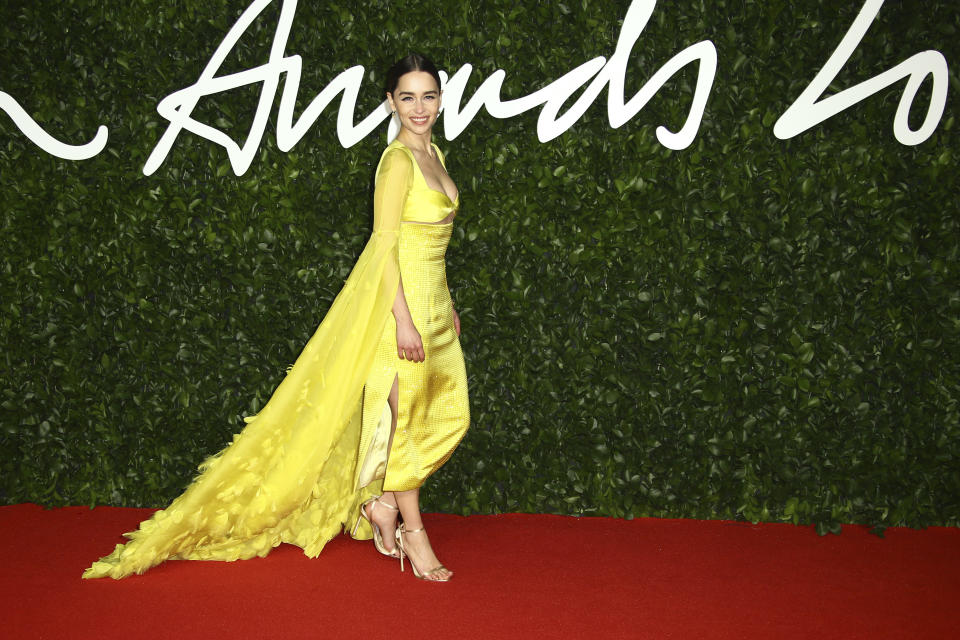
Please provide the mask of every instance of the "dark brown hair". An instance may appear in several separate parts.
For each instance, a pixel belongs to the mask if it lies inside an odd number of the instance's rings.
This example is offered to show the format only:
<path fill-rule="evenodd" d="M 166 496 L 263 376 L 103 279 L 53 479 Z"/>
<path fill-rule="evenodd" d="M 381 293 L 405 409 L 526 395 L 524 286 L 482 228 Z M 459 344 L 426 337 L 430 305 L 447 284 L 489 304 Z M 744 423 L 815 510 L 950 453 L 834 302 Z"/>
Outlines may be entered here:
<path fill-rule="evenodd" d="M 441 81 L 439 73 L 433 62 L 427 58 L 417 53 L 411 53 L 394 64 L 388 71 L 386 77 L 386 91 L 392 95 L 397 87 L 400 77 L 412 71 L 420 71 L 429 73 L 435 80 L 439 91 L 441 85 Z"/>

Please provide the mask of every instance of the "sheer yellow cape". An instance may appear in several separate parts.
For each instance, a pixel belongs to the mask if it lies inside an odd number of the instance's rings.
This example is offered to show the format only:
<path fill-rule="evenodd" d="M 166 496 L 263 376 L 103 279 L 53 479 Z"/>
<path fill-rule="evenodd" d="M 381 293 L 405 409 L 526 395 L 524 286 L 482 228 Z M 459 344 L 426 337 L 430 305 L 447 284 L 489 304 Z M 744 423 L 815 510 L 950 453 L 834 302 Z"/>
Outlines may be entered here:
<path fill-rule="evenodd" d="M 202 462 L 197 477 L 177 499 L 125 536 L 131 539 L 84 571 L 83 578 L 109 577 L 118 578 L 140 573 L 168 559 L 231 561 L 265 555 L 282 542 L 298 545 L 310 557 L 318 556 L 325 544 L 358 516 L 360 503 L 381 491 L 382 478 L 364 487 L 357 486 L 357 468 L 365 453 L 359 450 L 361 435 L 361 407 L 363 388 L 395 297 L 399 281 L 398 244 L 400 217 L 413 177 L 411 160 L 403 153 L 388 148 L 377 167 L 373 233 L 325 318 L 261 412 L 247 419 L 248 425 L 222 450 Z M 372 534 L 365 520 L 355 537 L 368 540 Z"/>

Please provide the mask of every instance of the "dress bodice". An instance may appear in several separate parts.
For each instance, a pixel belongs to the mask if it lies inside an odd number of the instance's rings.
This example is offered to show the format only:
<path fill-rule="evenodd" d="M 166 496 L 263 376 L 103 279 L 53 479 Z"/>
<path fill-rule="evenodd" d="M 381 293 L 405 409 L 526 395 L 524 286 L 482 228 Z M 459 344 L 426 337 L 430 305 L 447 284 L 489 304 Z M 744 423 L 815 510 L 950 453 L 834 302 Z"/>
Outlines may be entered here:
<path fill-rule="evenodd" d="M 387 148 L 401 148 L 409 157 L 413 166 L 413 179 L 408 191 L 401 214 L 400 222 L 436 223 L 445 219 L 459 208 L 459 193 L 453 202 L 447 194 L 429 187 L 411 150 L 398 140 L 394 140 Z M 445 158 L 437 146 L 432 144 L 445 169 Z"/>

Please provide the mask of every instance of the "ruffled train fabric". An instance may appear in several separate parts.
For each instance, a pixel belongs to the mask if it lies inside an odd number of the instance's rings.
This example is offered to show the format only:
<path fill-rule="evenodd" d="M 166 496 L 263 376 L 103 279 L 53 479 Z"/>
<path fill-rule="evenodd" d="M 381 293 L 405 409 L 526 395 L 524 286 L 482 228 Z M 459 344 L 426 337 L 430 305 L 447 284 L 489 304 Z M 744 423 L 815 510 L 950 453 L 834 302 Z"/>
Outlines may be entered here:
<path fill-rule="evenodd" d="M 318 556 L 325 544 L 358 516 L 360 504 L 369 497 L 381 493 L 382 478 L 362 488 L 357 486 L 358 447 L 361 436 L 361 408 L 363 387 L 391 309 L 398 286 L 397 256 L 398 234 L 394 229 L 374 232 L 330 310 L 269 401 L 228 446 L 199 465 L 199 474 L 179 498 L 125 535 L 129 540 L 85 570 L 83 578 L 111 577 L 118 578 L 140 573 L 168 559 L 231 561 L 265 555 L 282 542 L 298 545 L 310 557 Z M 373 534 L 365 520 L 354 536 L 366 540 Z"/>

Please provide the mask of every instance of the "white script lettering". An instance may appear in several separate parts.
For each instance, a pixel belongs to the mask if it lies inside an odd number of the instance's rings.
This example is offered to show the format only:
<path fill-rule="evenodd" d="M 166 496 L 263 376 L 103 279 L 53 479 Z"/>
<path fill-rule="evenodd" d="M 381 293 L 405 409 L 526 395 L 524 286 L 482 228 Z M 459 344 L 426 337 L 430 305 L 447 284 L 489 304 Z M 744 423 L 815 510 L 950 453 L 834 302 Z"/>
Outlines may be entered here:
<path fill-rule="evenodd" d="M 820 98 L 851 56 L 882 7 L 884 0 L 867 0 L 851 27 L 824 66 L 809 85 L 774 124 L 774 136 L 785 140 L 797 135 L 886 88 L 904 78 L 909 77 L 895 114 L 893 128 L 896 139 L 904 145 L 917 145 L 929 138 L 942 118 L 946 103 L 948 79 L 947 61 L 941 53 L 931 50 L 918 53 L 883 73 L 824 99 Z M 911 130 L 909 124 L 909 112 L 918 91 L 927 75 L 932 75 L 932 92 L 926 116 L 919 130 Z"/>
<path fill-rule="evenodd" d="M 355 107 L 365 69 L 358 65 L 339 74 L 309 105 L 294 125 L 293 111 L 300 84 L 302 61 L 300 55 L 284 56 L 294 16 L 297 0 L 284 0 L 268 63 L 245 71 L 219 77 L 215 75 L 239 38 L 272 0 L 258 0 L 251 4 L 229 31 L 195 83 L 162 99 L 157 111 L 171 123 L 144 165 L 143 172 L 150 176 L 164 161 L 181 131 L 187 130 L 225 148 L 234 171 L 239 176 L 249 168 L 259 148 L 282 74 L 287 73 L 279 107 L 277 139 L 280 149 L 287 152 L 296 145 L 338 93 L 343 93 L 338 114 L 337 133 L 341 146 L 350 147 L 374 131 L 390 115 L 386 100 L 358 125 L 354 125 Z M 635 0 L 628 9 L 614 55 L 607 61 L 601 56 L 586 62 L 545 87 L 525 97 L 504 102 L 499 98 L 505 72 L 498 69 L 484 82 L 463 109 L 459 108 L 473 66 L 466 64 L 450 78 L 442 74 L 444 93 L 444 132 L 447 139 L 455 139 L 484 107 L 494 118 L 509 118 L 543 105 L 537 128 L 538 139 L 544 143 L 562 134 L 579 119 L 606 85 L 608 89 L 608 120 L 617 129 L 635 116 L 672 76 L 689 63 L 699 59 L 700 67 L 693 101 L 686 123 L 677 134 L 660 125 L 656 133 L 662 145 L 679 150 L 691 145 L 700 125 L 717 66 L 717 52 L 711 41 L 703 41 L 686 49 L 666 63 L 629 102 L 624 102 L 623 90 L 629 55 L 655 8 L 656 0 Z M 255 118 L 242 147 L 223 132 L 193 119 L 190 115 L 202 97 L 262 81 L 263 85 Z M 558 117 L 559 109 L 572 94 L 593 77 L 593 82 L 563 116 Z M 397 123 L 392 121 L 388 133 L 389 139 L 397 134 Z"/>
<path fill-rule="evenodd" d="M 608 87 L 608 121 L 613 128 L 618 128 L 634 117 L 675 73 L 691 62 L 699 59 L 700 65 L 695 92 L 686 122 L 679 132 L 674 133 L 661 125 L 655 132 L 661 144 L 675 150 L 684 149 L 692 143 L 700 126 L 717 67 L 717 50 L 710 40 L 702 41 L 682 51 L 662 66 L 629 102 L 624 103 L 624 85 L 629 55 L 653 12 L 657 0 L 635 0 L 628 9 L 613 56 L 608 61 L 601 56 L 586 62 L 545 87 L 525 97 L 505 102 L 500 101 L 500 90 L 506 74 L 503 70 L 497 70 L 483 82 L 462 111 L 459 107 L 473 66 L 466 64 L 451 77 L 444 87 L 444 132 L 447 139 L 455 139 L 484 106 L 494 118 L 505 119 L 543 105 L 537 125 L 537 137 L 542 143 L 554 139 L 573 126 L 598 97 L 604 87 Z M 559 110 L 567 99 L 591 78 L 595 78 L 563 116 L 558 117 Z"/>
<path fill-rule="evenodd" d="M 94 137 L 90 142 L 80 145 L 70 145 L 59 141 L 42 129 L 16 101 L 12 96 L 0 90 L 0 110 L 6 112 L 20 130 L 35 144 L 48 153 L 57 157 L 69 160 L 83 160 L 96 156 L 105 148 L 108 137 L 108 132 L 106 126 L 100 125 Z"/>
<path fill-rule="evenodd" d="M 274 0 L 255 0 L 233 25 L 194 84 L 171 94 L 158 103 L 157 112 L 170 123 L 145 163 L 143 173 L 150 176 L 161 166 L 184 129 L 225 149 L 235 174 L 245 173 L 259 150 L 282 76 L 286 74 L 277 114 L 277 143 L 280 151 L 289 151 L 304 137 L 323 111 L 341 94 L 337 120 L 337 135 L 341 145 L 349 148 L 372 133 L 391 115 L 385 100 L 357 125 L 354 120 L 356 103 L 364 76 L 364 66 L 349 67 L 331 80 L 294 121 L 294 111 L 304 64 L 300 55 L 284 55 L 298 0 L 284 0 L 267 63 L 222 77 L 216 74 L 243 34 Z M 699 41 L 678 53 L 657 70 L 634 96 L 625 101 L 624 88 L 630 54 L 655 9 L 656 0 L 634 0 L 628 8 L 613 55 L 608 59 L 598 55 L 531 94 L 516 99 L 500 100 L 506 72 L 499 68 L 483 81 L 464 106 L 464 96 L 473 67 L 465 63 L 451 77 L 440 71 L 444 91 L 443 130 L 448 141 L 460 135 L 483 108 L 494 118 L 506 119 L 542 106 L 537 123 L 537 138 L 544 143 L 561 135 L 576 123 L 607 88 L 607 115 L 610 126 L 617 129 L 635 117 L 675 74 L 691 63 L 698 63 L 697 81 L 686 120 L 678 132 L 659 125 L 655 132 L 661 144 L 677 151 L 691 145 L 699 130 L 717 70 L 717 50 L 710 40 Z M 901 144 L 917 145 L 930 137 L 944 114 L 948 85 L 947 61 L 938 51 L 928 50 L 914 55 L 888 71 L 828 97 L 821 98 L 863 38 L 885 0 L 867 0 L 853 24 L 816 77 L 774 124 L 774 134 L 781 139 L 792 138 L 902 79 L 908 78 L 894 118 L 894 135 Z M 201 98 L 262 82 L 256 113 L 245 141 L 241 145 L 222 131 L 190 117 Z M 0 108 L 33 143 L 51 155 L 70 160 L 84 160 L 98 155 L 107 145 L 108 131 L 101 125 L 92 141 L 81 145 L 65 144 L 44 131 L 8 93 L 0 91 Z M 909 127 L 909 112 L 926 76 L 932 76 L 932 92 L 925 119 L 917 131 Z M 387 134 L 389 140 L 396 136 L 399 123 L 391 119 Z M 559 113 L 565 102 L 582 89 L 582 93 L 563 114 Z"/>

